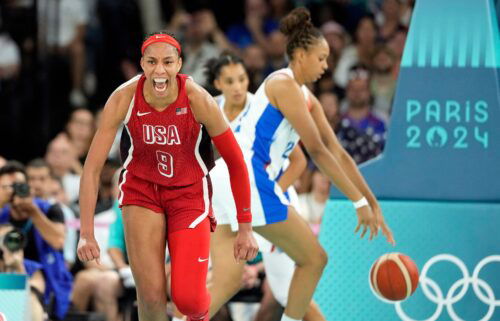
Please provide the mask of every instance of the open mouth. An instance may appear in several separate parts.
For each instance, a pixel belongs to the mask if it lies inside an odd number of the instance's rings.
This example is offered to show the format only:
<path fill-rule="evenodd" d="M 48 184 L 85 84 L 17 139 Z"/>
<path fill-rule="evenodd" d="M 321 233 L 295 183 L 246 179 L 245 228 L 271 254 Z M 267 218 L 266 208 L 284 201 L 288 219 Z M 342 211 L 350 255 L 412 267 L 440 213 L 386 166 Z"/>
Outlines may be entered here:
<path fill-rule="evenodd" d="M 154 78 L 153 81 L 153 86 L 156 91 L 161 93 L 166 91 L 166 90 L 168 86 L 168 79 L 166 78 Z"/>

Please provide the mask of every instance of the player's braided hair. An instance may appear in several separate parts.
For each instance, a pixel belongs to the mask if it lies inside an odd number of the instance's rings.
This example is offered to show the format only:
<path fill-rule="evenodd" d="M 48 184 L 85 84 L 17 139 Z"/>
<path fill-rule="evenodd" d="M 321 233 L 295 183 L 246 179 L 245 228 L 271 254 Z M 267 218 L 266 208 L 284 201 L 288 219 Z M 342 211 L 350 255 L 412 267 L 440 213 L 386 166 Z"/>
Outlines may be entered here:
<path fill-rule="evenodd" d="M 213 85 L 214 81 L 219 78 L 221 71 L 223 67 L 232 64 L 243 64 L 243 60 L 238 56 L 230 52 L 224 51 L 219 57 L 213 58 L 207 61 L 205 65 L 205 74 L 207 78 L 207 84 Z"/>
<path fill-rule="evenodd" d="M 302 48 L 306 50 L 318 39 L 322 37 L 321 31 L 314 27 L 311 21 L 311 17 L 308 9 L 300 7 L 295 9 L 282 19 L 280 23 L 280 30 L 287 38 L 287 46 L 286 51 L 289 59 L 293 59 L 293 54 L 296 48 Z"/>

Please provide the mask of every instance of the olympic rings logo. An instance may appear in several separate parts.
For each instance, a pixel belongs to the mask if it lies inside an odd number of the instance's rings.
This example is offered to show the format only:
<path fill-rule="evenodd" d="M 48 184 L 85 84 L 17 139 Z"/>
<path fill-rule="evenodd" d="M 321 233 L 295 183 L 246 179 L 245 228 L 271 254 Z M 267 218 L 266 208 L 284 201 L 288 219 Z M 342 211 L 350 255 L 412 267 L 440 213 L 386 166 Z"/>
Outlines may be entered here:
<path fill-rule="evenodd" d="M 453 305 L 462 299 L 466 294 L 471 284 L 473 290 L 478 299 L 488 306 L 488 311 L 480 321 L 485 321 L 490 320 L 495 311 L 496 307 L 500 307 L 500 300 L 496 300 L 494 292 L 490 285 L 478 277 L 482 268 L 488 264 L 494 262 L 500 262 L 500 255 L 496 255 L 488 256 L 481 260 L 475 268 L 471 277 L 465 264 L 458 257 L 448 254 L 441 254 L 431 258 L 424 266 L 421 272 L 419 279 L 420 287 L 424 295 L 431 301 L 437 305 L 435 312 L 425 321 L 436 321 L 440 316 L 445 306 L 447 312 L 451 319 L 455 321 L 465 321 L 457 315 L 453 307 Z M 429 270 L 431 266 L 440 261 L 448 261 L 455 264 L 460 270 L 463 276 L 451 286 L 445 296 L 439 285 L 433 280 L 427 276 Z M 394 304 L 396 312 L 403 321 L 415 321 L 404 312 L 400 301 L 392 304 Z"/>

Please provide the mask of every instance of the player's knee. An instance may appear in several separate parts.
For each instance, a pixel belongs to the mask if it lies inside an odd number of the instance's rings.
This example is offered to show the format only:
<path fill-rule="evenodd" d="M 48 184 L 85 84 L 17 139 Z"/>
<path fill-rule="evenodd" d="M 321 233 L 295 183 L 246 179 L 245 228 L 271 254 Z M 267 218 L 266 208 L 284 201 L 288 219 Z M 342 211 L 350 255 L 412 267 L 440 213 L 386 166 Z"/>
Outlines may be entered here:
<path fill-rule="evenodd" d="M 165 287 L 157 286 L 153 286 L 149 288 L 145 288 L 143 292 L 139 286 L 138 291 L 138 301 L 146 310 L 151 311 L 163 311 L 166 307 L 166 292 Z"/>
<path fill-rule="evenodd" d="M 195 319 L 203 317 L 207 313 L 209 306 L 209 296 L 207 290 L 191 291 L 182 291 L 184 292 L 174 290 L 172 298 L 178 310 L 183 314 Z"/>
<path fill-rule="evenodd" d="M 310 262 L 314 269 L 320 272 L 322 272 L 327 264 L 328 260 L 328 257 L 326 251 L 320 246 L 319 246 L 313 251 L 311 251 L 311 255 Z"/>
<path fill-rule="evenodd" d="M 166 299 L 164 298 L 160 295 L 151 294 L 147 294 L 145 295 L 138 295 L 138 299 L 139 303 L 143 308 L 144 310 L 149 311 L 164 311 L 166 308 Z"/>

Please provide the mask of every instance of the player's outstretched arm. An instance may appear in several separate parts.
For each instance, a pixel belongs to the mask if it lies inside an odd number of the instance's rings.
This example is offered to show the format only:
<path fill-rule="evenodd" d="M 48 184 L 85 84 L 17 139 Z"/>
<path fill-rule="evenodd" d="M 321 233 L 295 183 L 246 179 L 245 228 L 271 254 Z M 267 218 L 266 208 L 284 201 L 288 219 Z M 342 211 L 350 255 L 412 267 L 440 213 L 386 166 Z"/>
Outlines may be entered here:
<path fill-rule="evenodd" d="M 119 127 L 125 118 L 133 95 L 133 91 L 126 87 L 113 93 L 107 102 L 102 113 L 102 117 L 98 128 L 92 141 L 84 166 L 80 184 L 80 198 L 79 198 L 81 222 L 80 239 L 77 252 L 80 260 L 85 261 L 98 260 L 100 256 L 99 248 L 94 236 L 94 214 L 98 191 L 100 174 Z"/>
<path fill-rule="evenodd" d="M 311 114 L 321 135 L 322 140 L 330 152 L 338 161 L 343 170 L 349 177 L 354 184 L 361 192 L 367 200 L 376 217 L 378 225 L 390 244 L 395 244 L 392 232 L 385 222 L 381 209 L 376 198 L 360 172 L 356 164 L 350 155 L 346 151 L 339 142 L 333 130 L 327 120 L 322 107 L 318 99 L 311 93 L 310 94 L 312 105 Z"/>
<path fill-rule="evenodd" d="M 248 173 L 241 150 L 233 134 L 215 101 L 203 88 L 189 79 L 186 83 L 186 87 L 193 113 L 197 120 L 199 122 L 205 126 L 220 154 L 226 163 L 229 171 L 231 187 L 237 210 L 237 217 L 239 224 L 239 229 L 234 248 L 234 255 L 236 260 L 251 260 L 257 255 L 258 247 L 256 242 L 253 236 L 251 224 L 252 219 L 250 197 L 250 189 Z"/>
<path fill-rule="evenodd" d="M 376 222 L 376 217 L 372 212 L 368 203 L 364 204 L 357 202 L 365 198 L 363 194 L 350 179 L 337 160 L 326 147 L 323 141 L 319 131 L 307 107 L 305 99 L 301 89 L 294 79 L 284 75 L 276 75 L 267 81 L 266 86 L 266 92 L 272 104 L 278 107 L 300 136 L 301 140 L 314 162 L 323 173 L 328 176 L 335 186 L 355 204 L 359 204 L 356 208 L 356 212 L 358 216 L 358 225 L 355 231 L 356 233 L 362 226 L 361 238 L 369 229 L 370 233 L 369 240 L 376 236 L 378 229 Z"/>

